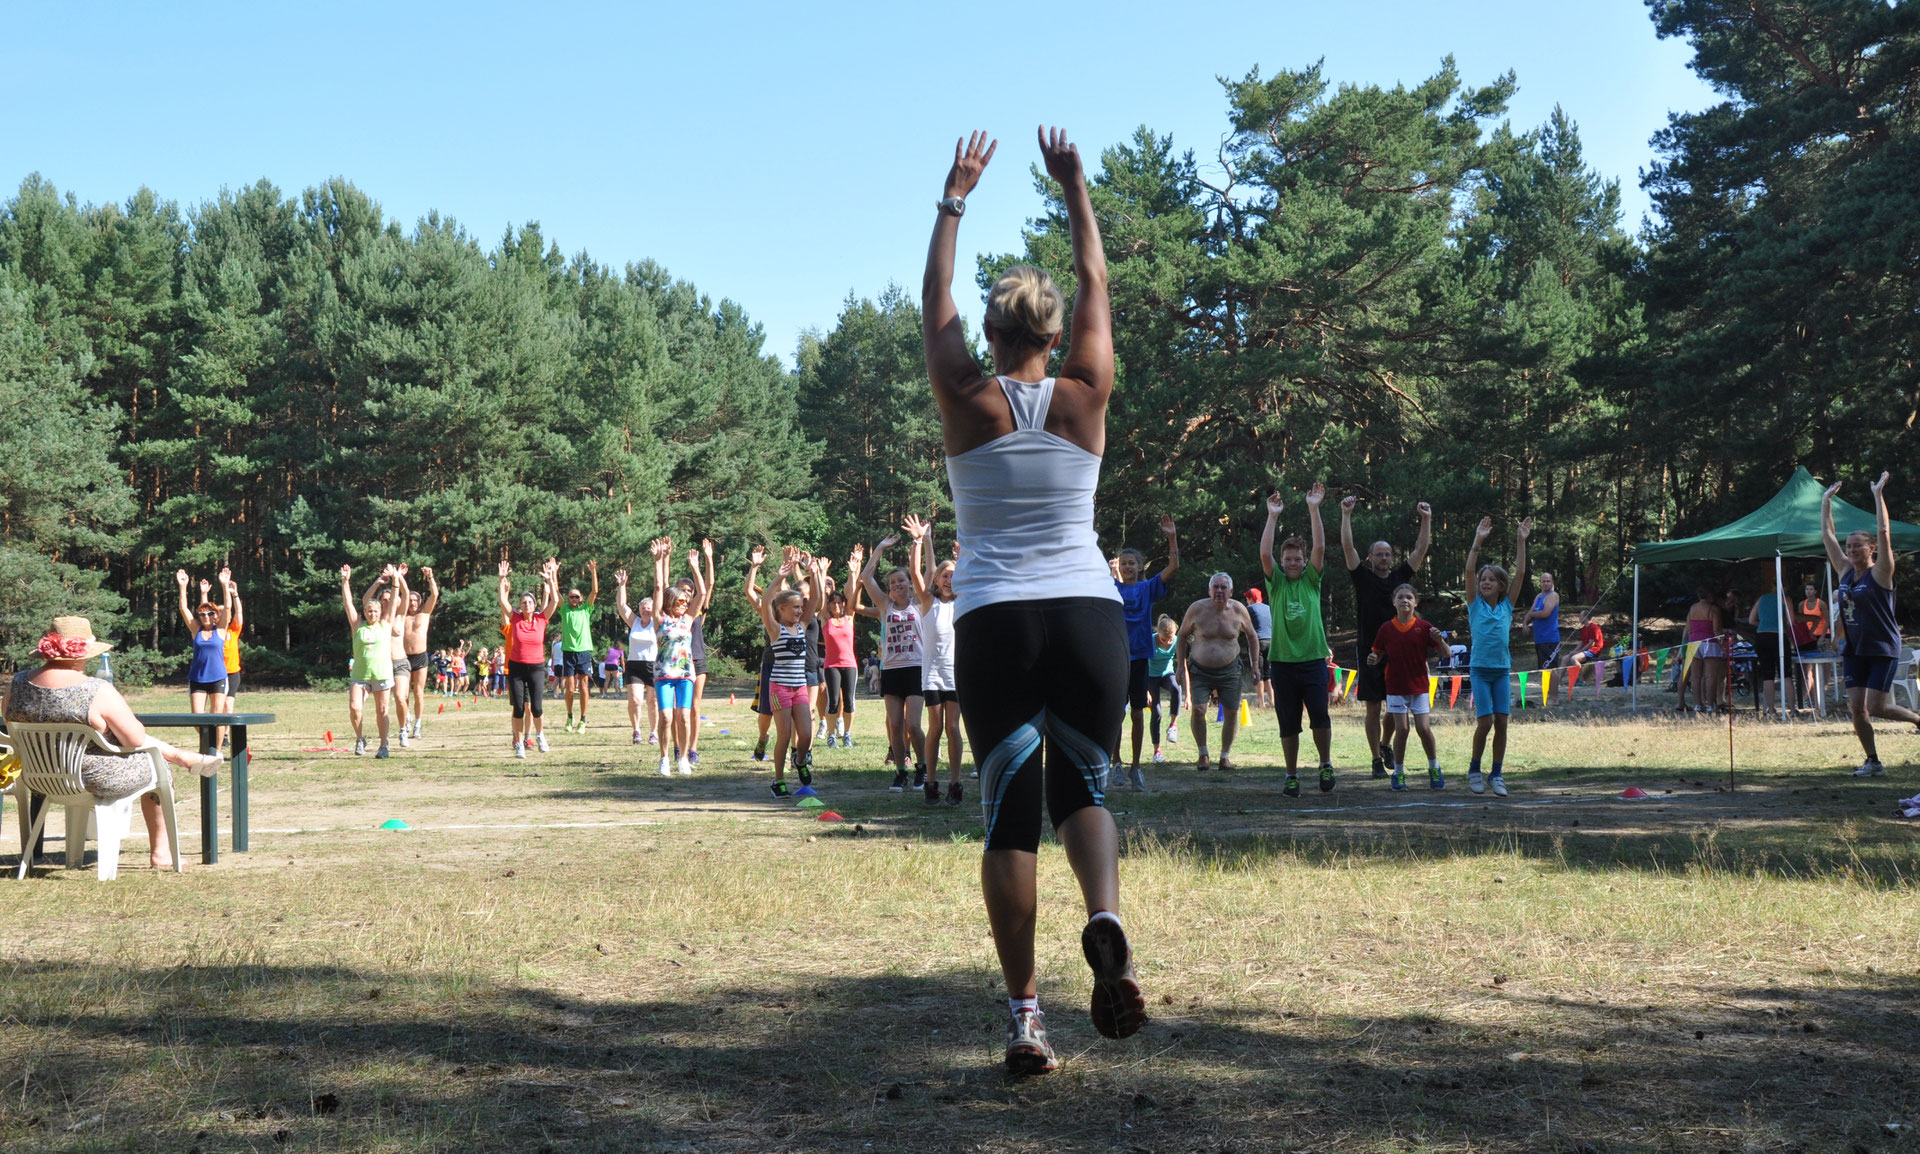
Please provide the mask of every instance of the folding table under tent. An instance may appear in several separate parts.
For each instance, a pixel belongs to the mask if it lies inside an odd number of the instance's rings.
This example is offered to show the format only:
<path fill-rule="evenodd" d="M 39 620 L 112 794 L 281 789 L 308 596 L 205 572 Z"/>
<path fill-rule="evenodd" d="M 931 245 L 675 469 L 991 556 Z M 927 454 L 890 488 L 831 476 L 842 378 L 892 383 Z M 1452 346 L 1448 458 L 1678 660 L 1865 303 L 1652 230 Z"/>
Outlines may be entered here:
<path fill-rule="evenodd" d="M 1783 558 L 1819 558 L 1827 566 L 1821 523 L 1821 498 L 1826 488 L 1803 467 L 1798 467 L 1783 487 L 1764 505 L 1745 516 L 1709 532 L 1676 541 L 1638 543 L 1633 550 L 1634 573 L 1632 651 L 1638 653 L 1639 581 L 1641 565 L 1695 561 L 1734 561 L 1773 558 L 1776 582 L 1776 611 L 1782 638 L 1792 636 L 1785 623 L 1786 605 L 1783 576 Z M 1832 504 L 1836 531 L 1841 539 L 1860 529 L 1878 536 L 1875 516 L 1836 497 Z M 1920 551 L 1920 526 L 1893 520 L 1890 532 L 1896 553 Z M 1785 686 L 1785 644 L 1779 647 L 1779 682 Z M 1828 570 L 1826 603 L 1831 606 L 1832 572 Z M 1637 709 L 1638 676 L 1633 680 L 1632 707 Z"/>

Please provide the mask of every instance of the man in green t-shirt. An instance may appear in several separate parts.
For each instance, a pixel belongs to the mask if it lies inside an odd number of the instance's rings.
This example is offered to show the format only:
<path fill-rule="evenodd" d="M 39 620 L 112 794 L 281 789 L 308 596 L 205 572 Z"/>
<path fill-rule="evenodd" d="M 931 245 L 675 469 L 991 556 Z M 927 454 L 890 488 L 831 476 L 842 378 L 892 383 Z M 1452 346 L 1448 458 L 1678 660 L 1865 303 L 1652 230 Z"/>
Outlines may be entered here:
<path fill-rule="evenodd" d="M 561 655 L 560 684 L 564 693 L 568 717 L 565 727 L 567 732 L 584 732 L 587 724 L 586 713 L 594 662 L 594 650 L 591 629 L 592 606 L 598 594 L 597 560 L 587 562 L 591 588 L 583 595 L 577 586 L 570 588 L 559 612 Z M 579 701 L 579 718 L 576 724 L 573 714 L 576 695 Z"/>
<path fill-rule="evenodd" d="M 339 571 L 342 601 L 352 640 L 352 655 L 349 673 L 349 717 L 355 734 L 354 755 L 364 756 L 367 744 L 363 724 L 363 703 L 370 694 L 375 702 L 380 743 L 375 757 L 389 758 L 389 696 L 394 683 L 390 655 L 393 642 L 392 603 L 397 572 L 390 564 L 373 583 L 358 606 L 353 595 L 350 566 L 342 565 Z"/>
<path fill-rule="evenodd" d="M 1319 756 L 1321 792 L 1331 792 L 1335 783 L 1330 754 L 1331 734 L 1328 713 L 1328 648 L 1322 616 L 1321 594 L 1325 539 L 1320 507 L 1325 494 L 1325 485 L 1316 482 L 1306 496 L 1312 543 L 1293 535 L 1281 543 L 1276 564 L 1274 545 L 1277 523 L 1285 504 L 1277 492 L 1267 498 L 1267 518 L 1260 545 L 1261 563 L 1268 577 L 1267 597 L 1272 613 L 1272 636 L 1269 652 L 1272 686 L 1287 769 L 1283 794 L 1296 798 L 1300 791 L 1297 770 L 1302 710 L 1306 713 Z"/>

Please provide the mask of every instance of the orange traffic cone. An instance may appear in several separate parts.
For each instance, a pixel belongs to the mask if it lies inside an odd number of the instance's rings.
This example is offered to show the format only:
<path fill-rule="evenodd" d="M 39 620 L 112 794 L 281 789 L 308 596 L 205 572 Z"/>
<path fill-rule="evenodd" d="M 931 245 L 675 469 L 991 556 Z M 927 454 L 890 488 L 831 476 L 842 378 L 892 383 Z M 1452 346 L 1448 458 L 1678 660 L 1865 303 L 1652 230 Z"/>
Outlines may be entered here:
<path fill-rule="evenodd" d="M 333 744 L 333 735 L 330 730 L 325 732 L 325 742 L 330 748 Z"/>
<path fill-rule="evenodd" d="M 456 710 L 463 709 L 463 702 L 456 701 Z"/>
<path fill-rule="evenodd" d="M 443 702 L 439 704 L 437 712 L 443 714 L 445 706 Z"/>
<path fill-rule="evenodd" d="M 737 706 L 737 693 L 730 692 L 729 697 L 729 702 L 730 706 Z"/>

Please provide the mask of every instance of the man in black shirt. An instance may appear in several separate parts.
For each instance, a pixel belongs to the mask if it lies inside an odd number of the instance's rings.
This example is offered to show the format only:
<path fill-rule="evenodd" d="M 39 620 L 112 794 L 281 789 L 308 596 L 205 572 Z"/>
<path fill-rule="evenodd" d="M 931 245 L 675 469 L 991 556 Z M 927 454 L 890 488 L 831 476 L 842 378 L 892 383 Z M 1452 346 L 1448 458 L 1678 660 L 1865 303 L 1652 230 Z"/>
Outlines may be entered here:
<path fill-rule="evenodd" d="M 1396 617 L 1391 592 L 1401 584 L 1411 584 L 1429 549 L 1431 537 L 1431 507 L 1426 501 L 1418 503 L 1419 529 L 1408 559 L 1396 565 L 1392 544 L 1383 540 L 1373 542 L 1364 557 L 1356 550 L 1352 529 L 1352 512 L 1358 498 L 1350 495 L 1341 500 L 1341 544 L 1355 595 L 1358 631 L 1353 667 L 1357 669 L 1356 696 L 1365 706 L 1365 727 L 1371 752 L 1373 777 L 1387 777 L 1392 758 L 1391 747 L 1383 739 L 1381 713 L 1386 694 L 1384 665 L 1369 665 L 1366 658 L 1382 625 Z"/>

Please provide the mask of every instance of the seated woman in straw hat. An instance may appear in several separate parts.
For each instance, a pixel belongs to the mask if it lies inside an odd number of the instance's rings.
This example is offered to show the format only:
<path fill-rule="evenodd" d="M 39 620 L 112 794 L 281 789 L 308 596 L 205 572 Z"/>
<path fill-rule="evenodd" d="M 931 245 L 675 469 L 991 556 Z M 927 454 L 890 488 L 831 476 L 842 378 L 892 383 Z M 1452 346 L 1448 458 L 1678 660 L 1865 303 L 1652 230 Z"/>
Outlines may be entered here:
<path fill-rule="evenodd" d="M 112 644 L 95 639 L 85 616 L 56 617 L 51 630 L 41 639 L 36 650 L 44 662 L 37 668 L 19 671 L 11 681 L 4 704 L 4 718 L 10 723 L 86 723 L 122 749 L 140 746 L 150 739 L 124 698 L 111 683 L 85 674 L 86 661 L 110 649 Z M 112 802 L 137 791 L 148 779 L 145 752 L 136 757 L 92 753 L 83 760 L 81 775 L 87 790 L 101 801 Z M 149 791 L 140 801 L 148 833 L 151 865 L 158 870 L 171 864 L 171 854 L 156 795 Z M 190 753 L 163 742 L 155 742 L 168 763 L 208 775 L 219 770 L 219 756 Z"/>

